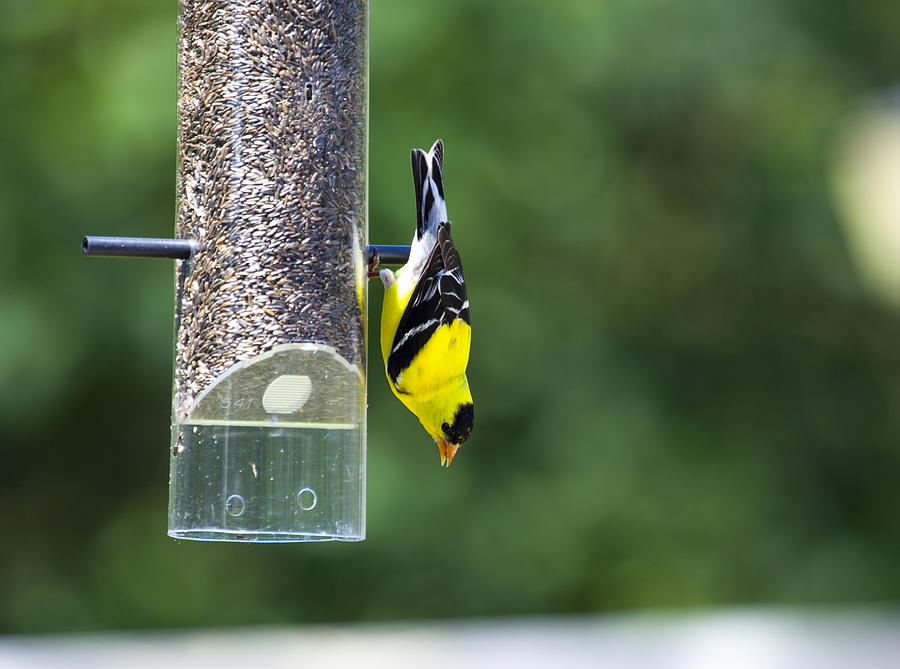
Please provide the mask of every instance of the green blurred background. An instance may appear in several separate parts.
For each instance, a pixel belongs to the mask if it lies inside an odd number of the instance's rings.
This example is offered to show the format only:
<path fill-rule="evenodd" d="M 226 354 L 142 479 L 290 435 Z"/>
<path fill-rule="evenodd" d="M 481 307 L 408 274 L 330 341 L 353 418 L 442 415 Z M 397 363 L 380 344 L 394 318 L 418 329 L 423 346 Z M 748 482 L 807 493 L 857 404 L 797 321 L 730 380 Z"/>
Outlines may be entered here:
<path fill-rule="evenodd" d="M 0 632 L 21 633 L 120 628 L 401 619 L 771 603 L 894 602 L 900 597 L 900 312 L 866 285 L 838 213 L 831 177 L 845 127 L 866 95 L 895 83 L 900 56 L 900 16 L 893 0 L 588 1 L 466 0 L 447 3 L 371 1 L 370 239 L 405 244 L 415 224 L 408 149 L 445 139 L 447 197 L 469 284 L 474 330 L 469 379 L 478 405 L 476 429 L 449 471 L 439 468 L 436 447 L 387 388 L 371 335 L 368 443 L 368 539 L 360 544 L 240 545 L 176 542 L 165 536 L 172 362 L 173 266 L 167 261 L 82 259 L 78 247 L 83 234 L 172 236 L 174 223 L 176 3 L 145 0 L 3 0 L 0 14 Z M 382 288 L 371 283 L 370 335 L 377 332 Z"/>

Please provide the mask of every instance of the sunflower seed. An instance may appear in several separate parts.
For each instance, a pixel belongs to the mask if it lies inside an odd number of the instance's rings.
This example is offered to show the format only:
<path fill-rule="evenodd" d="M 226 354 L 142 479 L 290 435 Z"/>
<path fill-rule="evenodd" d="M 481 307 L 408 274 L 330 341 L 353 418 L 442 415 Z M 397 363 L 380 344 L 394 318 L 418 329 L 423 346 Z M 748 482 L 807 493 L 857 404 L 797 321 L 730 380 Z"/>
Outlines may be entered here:
<path fill-rule="evenodd" d="M 177 298 L 174 409 L 177 422 L 182 423 L 197 395 L 229 367 L 280 344 L 306 341 L 327 343 L 365 372 L 364 248 L 367 241 L 366 161 L 367 139 L 367 0 L 230 0 L 181 0 L 179 43 L 179 149 L 176 235 L 198 240 L 200 246 L 191 261 L 179 261 L 176 273 Z"/>

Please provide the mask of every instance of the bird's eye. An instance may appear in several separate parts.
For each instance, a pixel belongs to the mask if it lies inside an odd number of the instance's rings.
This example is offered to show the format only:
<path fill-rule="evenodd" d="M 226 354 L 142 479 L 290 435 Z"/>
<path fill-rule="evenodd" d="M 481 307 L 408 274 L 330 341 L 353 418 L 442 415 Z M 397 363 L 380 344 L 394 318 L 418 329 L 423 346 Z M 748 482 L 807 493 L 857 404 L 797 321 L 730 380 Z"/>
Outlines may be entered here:
<path fill-rule="evenodd" d="M 447 422 L 443 422 L 441 426 L 442 431 L 446 434 L 448 434 L 450 430 L 450 426 Z"/>

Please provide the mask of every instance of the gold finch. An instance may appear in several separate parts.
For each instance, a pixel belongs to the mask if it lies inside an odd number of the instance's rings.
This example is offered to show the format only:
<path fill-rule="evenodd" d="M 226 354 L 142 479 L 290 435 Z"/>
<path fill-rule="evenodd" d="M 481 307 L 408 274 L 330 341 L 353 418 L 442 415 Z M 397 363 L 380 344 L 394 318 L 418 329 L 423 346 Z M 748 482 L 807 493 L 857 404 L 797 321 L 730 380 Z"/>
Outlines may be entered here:
<path fill-rule="evenodd" d="M 466 374 L 471 338 L 469 303 L 459 254 L 452 240 L 443 189 L 443 143 L 438 139 L 428 152 L 418 149 L 410 151 L 416 198 L 416 230 L 411 246 L 409 261 L 396 274 L 385 268 L 379 274 L 386 288 L 381 321 L 381 346 L 387 377 L 394 393 L 418 418 L 425 429 L 437 442 L 442 465 L 449 466 L 459 447 L 469 436 L 473 427 L 474 409 Z"/>

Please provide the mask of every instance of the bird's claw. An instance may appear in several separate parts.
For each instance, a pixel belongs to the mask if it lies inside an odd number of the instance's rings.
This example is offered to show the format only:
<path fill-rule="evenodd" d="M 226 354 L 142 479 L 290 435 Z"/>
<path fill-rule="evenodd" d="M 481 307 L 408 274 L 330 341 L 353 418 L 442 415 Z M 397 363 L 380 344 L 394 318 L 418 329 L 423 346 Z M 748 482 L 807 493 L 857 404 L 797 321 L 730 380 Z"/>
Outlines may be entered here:
<path fill-rule="evenodd" d="M 374 246 L 373 253 L 373 257 L 368 266 L 368 278 L 373 278 L 379 276 L 379 272 L 375 270 L 379 265 L 380 262 L 378 248 Z"/>

